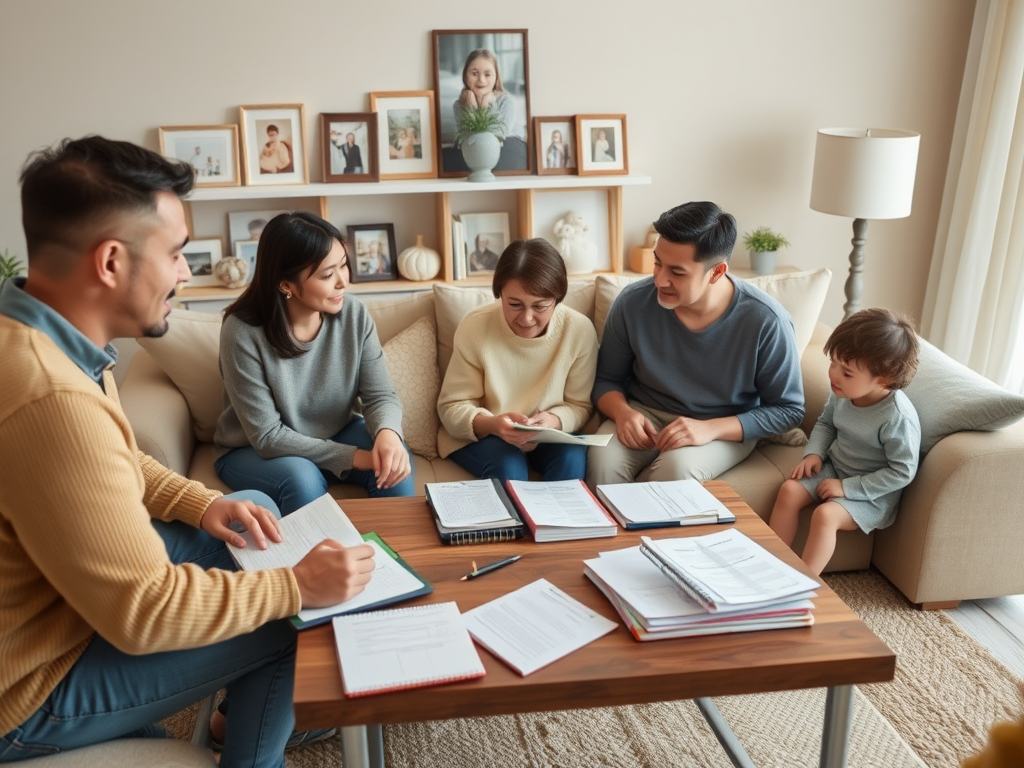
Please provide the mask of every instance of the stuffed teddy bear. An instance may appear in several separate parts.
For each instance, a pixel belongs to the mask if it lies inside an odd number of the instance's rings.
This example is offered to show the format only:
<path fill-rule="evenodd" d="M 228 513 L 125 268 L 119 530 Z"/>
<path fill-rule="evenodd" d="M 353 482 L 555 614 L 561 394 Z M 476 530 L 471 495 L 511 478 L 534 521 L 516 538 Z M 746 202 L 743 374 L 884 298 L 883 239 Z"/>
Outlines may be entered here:
<path fill-rule="evenodd" d="M 568 212 L 555 223 L 553 230 L 557 240 L 556 246 L 566 263 L 566 269 L 571 274 L 583 274 L 592 272 L 596 266 L 597 256 L 597 245 L 588 239 L 589 228 L 582 215 L 574 212 Z"/>

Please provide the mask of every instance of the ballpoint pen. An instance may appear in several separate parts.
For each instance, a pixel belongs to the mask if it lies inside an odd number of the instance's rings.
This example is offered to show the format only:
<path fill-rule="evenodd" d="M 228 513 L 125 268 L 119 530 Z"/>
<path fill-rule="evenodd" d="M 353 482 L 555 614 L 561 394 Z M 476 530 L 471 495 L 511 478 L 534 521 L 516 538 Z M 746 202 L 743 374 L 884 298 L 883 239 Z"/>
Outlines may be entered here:
<path fill-rule="evenodd" d="M 472 579 L 510 564 L 520 559 L 521 555 L 515 555 L 478 568 L 475 561 L 472 560 L 473 570 L 461 578 L 460 580 Z"/>

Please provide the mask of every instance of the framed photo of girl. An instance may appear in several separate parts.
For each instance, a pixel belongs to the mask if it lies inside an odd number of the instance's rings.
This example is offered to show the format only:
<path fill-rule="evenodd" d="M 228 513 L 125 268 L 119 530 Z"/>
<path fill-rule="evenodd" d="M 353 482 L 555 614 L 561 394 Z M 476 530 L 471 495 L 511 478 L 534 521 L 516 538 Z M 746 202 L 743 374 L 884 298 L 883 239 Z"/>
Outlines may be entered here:
<path fill-rule="evenodd" d="M 434 125 L 434 92 L 427 90 L 422 91 L 370 92 L 370 111 L 376 113 L 377 125 L 376 151 L 379 163 L 379 180 L 437 178 L 437 156 L 435 150 Z"/>
<path fill-rule="evenodd" d="M 212 187 L 237 186 L 241 184 L 241 174 L 239 166 L 239 152 L 238 129 L 236 125 L 207 125 L 203 126 L 171 126 L 158 128 L 160 152 L 165 158 L 183 161 L 194 169 L 196 187 Z"/>
<path fill-rule="evenodd" d="M 367 225 L 351 225 L 347 228 L 351 283 L 361 283 L 394 280 L 398 280 L 397 257 L 393 224 L 369 224 Z"/>
<path fill-rule="evenodd" d="M 570 175 L 578 173 L 577 150 L 575 118 L 571 116 L 559 117 L 534 117 L 534 144 L 537 158 L 536 162 L 538 175 Z"/>
<path fill-rule="evenodd" d="M 305 110 L 302 104 L 263 105 L 239 106 L 242 129 L 242 152 L 246 185 L 256 185 L 303 184 L 309 181 L 305 134 Z"/>
<path fill-rule="evenodd" d="M 498 162 L 493 171 L 497 175 L 526 174 L 532 173 L 532 155 L 531 151 L 528 49 L 528 34 L 526 29 L 500 29 L 496 30 L 433 30 L 433 63 L 435 90 L 438 99 L 437 118 L 437 133 L 439 137 L 440 177 L 468 176 L 469 170 L 455 141 L 460 117 L 471 109 L 485 107 L 498 114 L 505 126 L 505 131 Z"/>
<path fill-rule="evenodd" d="M 324 182 L 374 182 L 379 180 L 377 149 L 377 115 L 370 113 L 320 113 L 322 175 Z"/>
<path fill-rule="evenodd" d="M 626 128 L 626 115 L 576 115 L 577 151 L 579 162 L 579 175 L 597 175 L 628 174 Z"/>

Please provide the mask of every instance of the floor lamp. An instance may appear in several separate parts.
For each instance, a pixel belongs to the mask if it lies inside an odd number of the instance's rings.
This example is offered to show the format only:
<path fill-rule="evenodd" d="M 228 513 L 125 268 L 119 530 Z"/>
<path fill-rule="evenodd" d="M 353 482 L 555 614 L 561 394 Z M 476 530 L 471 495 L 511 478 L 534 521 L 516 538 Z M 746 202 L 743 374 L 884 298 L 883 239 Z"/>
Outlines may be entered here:
<path fill-rule="evenodd" d="M 920 139 L 920 134 L 909 131 L 879 129 L 827 128 L 818 131 L 817 136 L 810 207 L 821 212 L 853 218 L 853 249 L 850 255 L 850 272 L 845 285 L 844 320 L 859 309 L 863 285 L 864 248 L 868 219 L 889 219 L 910 216 Z"/>

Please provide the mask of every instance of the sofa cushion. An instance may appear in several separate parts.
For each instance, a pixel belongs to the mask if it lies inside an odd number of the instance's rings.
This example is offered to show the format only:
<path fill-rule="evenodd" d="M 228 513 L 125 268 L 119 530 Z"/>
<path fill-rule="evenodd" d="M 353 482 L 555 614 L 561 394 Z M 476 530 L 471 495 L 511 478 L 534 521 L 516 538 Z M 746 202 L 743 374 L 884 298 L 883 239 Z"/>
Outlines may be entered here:
<path fill-rule="evenodd" d="M 440 425 L 437 409 L 440 381 L 436 351 L 436 329 L 434 316 L 422 316 L 407 328 L 391 338 L 383 347 L 387 366 L 402 405 L 402 427 L 406 444 L 411 451 L 428 459 L 437 458 L 436 444 Z"/>
<path fill-rule="evenodd" d="M 750 284 L 755 285 L 780 302 L 793 318 L 798 354 L 802 355 L 810 339 L 824 303 L 831 278 L 831 271 L 821 268 L 810 271 L 760 276 L 745 280 Z M 603 330 L 608 311 L 615 298 L 624 286 L 644 277 L 612 275 L 598 275 L 595 280 L 595 301 L 594 320 L 599 339 L 603 336 Z"/>
<path fill-rule="evenodd" d="M 1011 393 L 956 361 L 922 338 L 918 371 L 905 391 L 918 413 L 922 431 L 921 454 L 926 453 L 939 441 L 950 434 L 961 431 L 993 431 L 1009 425 L 1024 417 L 1024 397 Z"/>
<path fill-rule="evenodd" d="M 495 300 L 490 287 L 469 287 L 435 284 L 433 288 L 433 293 L 437 327 L 437 348 L 439 369 L 442 380 L 452 356 L 454 334 L 460 322 L 472 309 Z M 593 319 L 595 310 L 595 287 L 592 281 L 569 282 L 568 292 L 564 300 L 566 305 Z"/>
<path fill-rule="evenodd" d="M 212 441 L 215 427 L 221 411 L 223 385 L 218 364 L 221 315 L 176 309 L 170 313 L 167 333 L 161 338 L 141 338 L 137 341 L 157 362 L 185 398 L 188 405 L 197 439 L 206 442 Z"/>
<path fill-rule="evenodd" d="M 363 302 L 375 325 L 380 342 L 384 344 L 399 333 L 413 325 L 415 321 L 424 316 L 434 317 L 434 300 L 431 291 L 424 291 L 404 298 L 375 300 L 368 298 Z"/>

